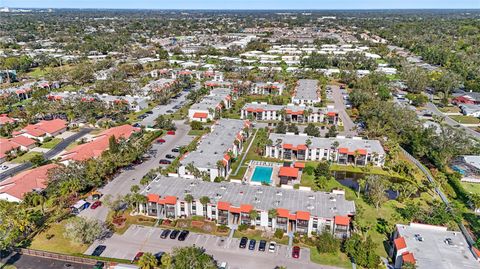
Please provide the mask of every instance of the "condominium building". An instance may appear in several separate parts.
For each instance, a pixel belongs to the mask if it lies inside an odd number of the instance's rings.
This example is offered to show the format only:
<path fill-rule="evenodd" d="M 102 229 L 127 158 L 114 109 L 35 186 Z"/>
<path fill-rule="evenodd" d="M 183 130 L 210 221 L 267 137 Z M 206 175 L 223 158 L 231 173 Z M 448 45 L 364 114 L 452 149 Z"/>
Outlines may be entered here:
<path fill-rule="evenodd" d="M 271 105 L 266 103 L 262 103 L 252 102 L 254 103 L 245 104 L 241 111 L 241 119 L 249 119 L 261 121 L 279 121 L 284 120 L 287 122 L 301 123 L 312 122 L 324 122 L 336 125 L 339 119 L 337 111 L 332 109 L 301 105 L 300 106 L 292 105 Z"/>
<path fill-rule="evenodd" d="M 408 225 L 397 224 L 394 231 L 391 243 L 390 254 L 392 258 L 394 268 L 398 269 L 403 267 L 407 263 L 415 264 L 415 268 L 422 269 L 433 268 L 440 269 L 461 268 L 468 269 L 479 268 L 479 262 L 473 253 L 479 251 L 474 248 L 470 248 L 462 233 L 458 231 L 449 231 L 447 227 L 437 226 L 415 223 L 411 223 Z"/>
<path fill-rule="evenodd" d="M 297 85 L 294 94 L 292 97 L 292 103 L 297 104 L 305 104 L 312 105 L 321 101 L 318 82 L 317 80 L 306 79 L 302 79 L 297 82 Z"/>
<path fill-rule="evenodd" d="M 211 91 L 209 95 L 204 97 L 200 102 L 195 104 L 191 106 L 188 112 L 189 119 L 192 121 L 198 121 L 205 122 L 208 120 L 213 120 L 219 111 L 223 109 L 227 109 L 231 108 L 231 99 L 232 101 L 231 93 L 231 89 L 227 88 L 216 88 Z"/>
<path fill-rule="evenodd" d="M 251 94 L 270 95 L 270 94 L 275 95 L 282 95 L 283 91 L 286 87 L 285 84 L 277 82 L 257 82 L 259 83 L 254 83 L 251 85 L 250 92 Z"/>
<path fill-rule="evenodd" d="M 325 138 L 308 136 L 305 134 L 294 135 L 296 134 L 282 134 L 270 133 L 269 138 L 272 144 L 266 146 L 265 156 L 268 157 L 289 160 L 313 160 L 311 161 L 327 160 L 339 164 L 364 166 L 370 164 L 380 167 L 384 165 L 385 159 L 385 151 L 378 140 L 364 140 L 360 138 Z"/>
<path fill-rule="evenodd" d="M 58 101 L 71 100 L 79 100 L 83 101 L 88 100 L 98 100 L 104 102 L 107 106 L 111 106 L 122 103 L 128 106 L 129 110 L 138 112 L 148 107 L 148 98 L 139 96 L 133 96 L 129 95 L 121 96 L 117 96 L 106 94 L 83 94 L 83 93 L 64 91 L 66 92 L 57 92 L 49 94 L 47 97 L 50 100 Z"/>
<path fill-rule="evenodd" d="M 179 176 L 194 176 L 194 172 L 189 169 L 190 163 L 194 166 L 201 172 L 207 173 L 211 181 L 218 177 L 225 177 L 230 173 L 231 167 L 231 157 L 237 156 L 242 149 L 244 141 L 248 136 L 250 132 L 245 132 L 245 128 L 249 128 L 251 124 L 247 121 L 228 119 L 221 119 L 211 126 L 211 132 L 202 137 L 195 151 L 186 154 L 180 161 L 181 165 L 178 170 Z"/>
<path fill-rule="evenodd" d="M 265 230 L 272 230 L 280 229 L 288 233 L 293 232 L 310 235 L 314 232 L 318 233 L 325 230 L 331 232 L 338 237 L 343 238 L 350 236 L 351 220 L 356 211 L 354 202 L 346 200 L 344 191 L 320 192 L 278 188 L 273 186 L 257 186 L 234 183 L 217 183 L 181 178 L 173 178 L 160 177 L 152 182 L 144 193 L 149 201 L 140 208 L 142 214 L 161 219 L 165 218 L 172 219 L 193 216 L 202 216 L 215 221 L 220 225 L 237 225 L 241 224 L 252 225 Z M 201 197 L 209 197 L 209 202 L 205 204 L 200 203 Z M 190 203 L 184 200 L 187 195 L 191 195 L 194 200 Z M 252 211 L 257 211 L 256 220 L 250 217 Z"/>

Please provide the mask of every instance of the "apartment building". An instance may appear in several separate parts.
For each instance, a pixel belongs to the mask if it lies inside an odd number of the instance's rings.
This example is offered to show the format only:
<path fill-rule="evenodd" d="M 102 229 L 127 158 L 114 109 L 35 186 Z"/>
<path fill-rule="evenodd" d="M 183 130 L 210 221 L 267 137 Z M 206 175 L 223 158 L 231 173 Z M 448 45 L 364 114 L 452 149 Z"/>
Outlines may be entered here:
<path fill-rule="evenodd" d="M 180 161 L 181 165 L 178 170 L 180 176 L 194 177 L 194 172 L 189 169 L 189 165 L 192 164 L 201 172 L 207 173 L 212 181 L 218 177 L 225 177 L 230 173 L 231 167 L 231 157 L 237 156 L 242 149 L 244 143 L 250 132 L 245 132 L 245 128 L 250 128 L 250 124 L 248 121 L 228 119 L 221 119 L 211 126 L 211 132 L 202 137 L 195 151 L 185 154 Z"/>
<path fill-rule="evenodd" d="M 354 202 L 346 200 L 344 191 L 318 192 L 279 188 L 272 186 L 255 186 L 236 183 L 218 183 L 182 178 L 160 177 L 151 183 L 145 193 L 148 202 L 140 207 L 141 213 L 151 217 L 163 219 L 173 219 L 194 216 L 202 216 L 215 221 L 220 225 L 237 225 L 242 224 L 253 225 L 261 229 L 272 230 L 281 229 L 287 233 L 294 232 L 310 235 L 314 232 L 330 231 L 339 238 L 345 238 L 351 235 L 351 220 L 356 211 Z M 199 202 L 201 197 L 208 197 L 210 201 L 205 205 Z M 257 211 L 258 218 L 254 219 L 250 218 L 250 211 Z M 185 201 L 186 195 L 191 195 L 194 200 L 190 203 Z"/>
<path fill-rule="evenodd" d="M 251 95 L 252 94 L 267 95 L 282 95 L 283 91 L 286 87 L 285 84 L 277 82 L 260 82 L 256 83 L 252 83 L 250 90 Z"/>
<path fill-rule="evenodd" d="M 313 122 L 312 123 L 324 122 L 336 125 L 339 120 L 337 111 L 332 108 L 320 108 L 311 106 L 299 105 L 301 106 L 291 105 L 272 105 L 262 102 L 263 103 L 252 102 L 254 103 L 245 104 L 241 110 L 241 119 L 251 119 L 261 121 L 278 121 L 285 120 L 286 122 L 303 123 Z"/>
<path fill-rule="evenodd" d="M 117 96 L 105 94 L 83 94 L 76 92 L 70 92 L 66 91 L 64 92 L 57 92 L 49 94 L 47 97 L 50 100 L 60 101 L 67 100 L 77 100 L 75 99 L 84 100 L 98 100 L 104 102 L 108 106 L 112 106 L 121 103 L 128 104 L 129 110 L 137 112 L 142 110 L 148 107 L 148 98 L 144 97 L 127 95 L 123 96 Z"/>
<path fill-rule="evenodd" d="M 318 81 L 316 80 L 306 79 L 302 79 L 297 82 L 297 87 L 296 85 L 295 91 L 292 97 L 292 103 L 297 104 L 301 104 L 312 105 L 321 101 L 321 98 L 320 98 Z"/>
<path fill-rule="evenodd" d="M 268 138 L 272 141 L 272 145 L 266 145 L 265 157 L 276 158 L 286 160 L 309 160 L 313 161 L 328 160 L 338 164 L 364 166 L 368 164 L 381 167 L 384 165 L 386 153 L 378 140 L 366 140 L 359 138 L 325 138 L 308 136 L 305 134 L 294 135 L 296 134 L 281 134 L 271 133 Z"/>
<path fill-rule="evenodd" d="M 397 224 L 395 228 L 391 242 L 390 255 L 392 258 L 394 268 L 398 269 L 403 267 L 407 263 L 415 264 L 415 268 L 421 269 L 434 268 L 438 269 L 457 268 L 471 269 L 480 267 L 479 262 L 472 252 L 479 251 L 474 248 L 470 248 L 461 231 L 449 231 L 447 227 L 437 226 L 415 223 L 411 223 L 408 225 Z"/>
<path fill-rule="evenodd" d="M 231 108 L 231 99 L 232 101 L 231 93 L 231 89 L 227 88 L 216 88 L 211 91 L 209 95 L 204 97 L 199 103 L 193 104 L 190 108 L 188 112 L 188 116 L 191 121 L 198 121 L 205 122 L 208 120 L 212 120 L 218 115 L 219 111 L 223 109 L 227 109 Z"/>

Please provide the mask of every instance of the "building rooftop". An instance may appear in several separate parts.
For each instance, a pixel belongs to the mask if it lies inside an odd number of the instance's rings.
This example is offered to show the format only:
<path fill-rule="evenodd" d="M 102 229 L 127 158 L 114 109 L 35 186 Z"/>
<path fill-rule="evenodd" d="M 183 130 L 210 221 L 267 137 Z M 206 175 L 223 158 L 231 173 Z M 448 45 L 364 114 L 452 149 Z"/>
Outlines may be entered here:
<path fill-rule="evenodd" d="M 318 91 L 318 80 L 302 79 L 298 81 L 298 82 L 295 93 L 293 98 L 299 100 L 312 100 L 316 101 L 321 99 L 320 98 L 317 91 Z"/>
<path fill-rule="evenodd" d="M 271 133 L 268 138 L 275 144 L 278 139 L 280 139 L 282 144 L 289 144 L 295 147 L 299 145 L 305 145 L 308 138 L 311 142 L 311 148 L 319 148 L 328 149 L 332 147 L 333 142 L 337 141 L 339 144 L 338 148 L 340 152 L 342 149 L 347 149 L 347 152 L 352 152 L 364 150 L 368 153 L 372 153 L 375 152 L 382 155 L 386 153 L 378 140 L 364 140 L 360 138 L 325 138 L 303 135 L 285 134 L 281 134 Z"/>
<path fill-rule="evenodd" d="M 192 163 L 197 167 L 206 168 L 216 168 L 216 163 L 224 158 L 224 154 L 231 148 L 238 134 L 242 131 L 245 126 L 245 122 L 243 120 L 221 119 L 211 126 L 211 132 L 202 137 L 199 143 L 196 151 L 188 153 L 181 162 L 184 165 Z"/>
<path fill-rule="evenodd" d="M 271 209 L 276 209 L 280 208 L 289 210 L 291 213 L 299 211 L 309 212 L 313 216 L 327 218 L 333 218 L 337 216 L 355 215 L 355 205 L 353 201 L 346 200 L 344 195 L 340 193 L 333 193 L 308 191 L 287 189 L 283 189 L 273 186 L 265 186 L 261 185 L 257 186 L 237 183 L 221 183 L 209 182 L 193 179 L 189 179 L 169 177 L 161 177 L 157 180 L 153 181 L 147 193 L 153 193 L 162 196 L 175 196 L 183 200 L 186 194 L 191 194 L 196 200 L 205 195 L 210 198 L 211 203 L 228 202 L 233 206 L 250 205 L 255 209 L 267 211 Z"/>
<path fill-rule="evenodd" d="M 473 268 L 479 268 L 479 263 L 474 257 L 462 233 L 457 231 L 448 231 L 446 227 L 435 226 L 415 223 L 408 225 L 397 224 L 396 227 L 400 237 L 403 237 L 407 250 L 414 255 L 416 268 L 428 268 L 445 269 L 462 268 L 466 269 Z"/>
<path fill-rule="evenodd" d="M 46 181 L 48 178 L 48 171 L 59 166 L 56 164 L 48 164 L 43 166 L 42 166 L 22 172 L 4 181 L 0 182 L 0 193 L 5 193 L 17 198 L 17 199 L 21 200 L 26 193 L 35 190 L 43 190 L 46 186 Z"/>
<path fill-rule="evenodd" d="M 208 110 L 209 108 L 214 109 L 226 98 L 230 95 L 231 90 L 227 88 L 217 88 L 213 90 L 212 90 L 210 94 L 211 95 L 206 96 L 198 103 L 192 105 L 190 109 L 197 110 Z"/>
<path fill-rule="evenodd" d="M 321 110 L 326 110 L 321 108 L 311 106 L 307 106 L 301 105 L 302 106 L 292 105 L 274 105 L 265 103 L 261 103 L 253 102 L 252 103 L 248 103 L 243 106 L 242 110 L 246 110 L 249 112 L 253 112 L 274 111 L 279 111 L 283 109 L 288 113 L 286 114 L 291 114 L 297 112 L 302 112 L 305 110 L 310 110 L 315 113 Z"/>

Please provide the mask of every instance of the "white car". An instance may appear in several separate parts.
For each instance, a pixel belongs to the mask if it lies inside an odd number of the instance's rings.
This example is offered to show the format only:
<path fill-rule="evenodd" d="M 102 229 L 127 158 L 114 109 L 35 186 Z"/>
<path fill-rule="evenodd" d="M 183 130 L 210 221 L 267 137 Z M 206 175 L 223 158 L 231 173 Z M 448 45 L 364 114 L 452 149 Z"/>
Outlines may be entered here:
<path fill-rule="evenodd" d="M 276 242 L 272 241 L 271 241 L 269 245 L 268 251 L 272 253 L 274 253 L 276 248 Z"/>
<path fill-rule="evenodd" d="M 219 269 L 228 269 L 228 266 L 227 262 L 222 262 L 219 267 Z"/>
<path fill-rule="evenodd" d="M 8 166 L 4 165 L 2 167 L 1 165 L 1 170 L 7 170 L 8 168 Z"/>

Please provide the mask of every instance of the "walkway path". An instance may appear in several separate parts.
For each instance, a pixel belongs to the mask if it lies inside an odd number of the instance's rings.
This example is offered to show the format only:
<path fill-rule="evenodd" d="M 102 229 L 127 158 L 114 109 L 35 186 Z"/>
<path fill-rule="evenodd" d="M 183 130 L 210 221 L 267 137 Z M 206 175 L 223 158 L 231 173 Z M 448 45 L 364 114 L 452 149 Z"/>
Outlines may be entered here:
<path fill-rule="evenodd" d="M 255 139 L 257 132 L 256 130 L 255 133 L 252 138 L 249 144 L 242 157 L 238 166 L 233 175 L 234 176 L 236 176 L 238 173 L 243 164 L 246 157 Z"/>

